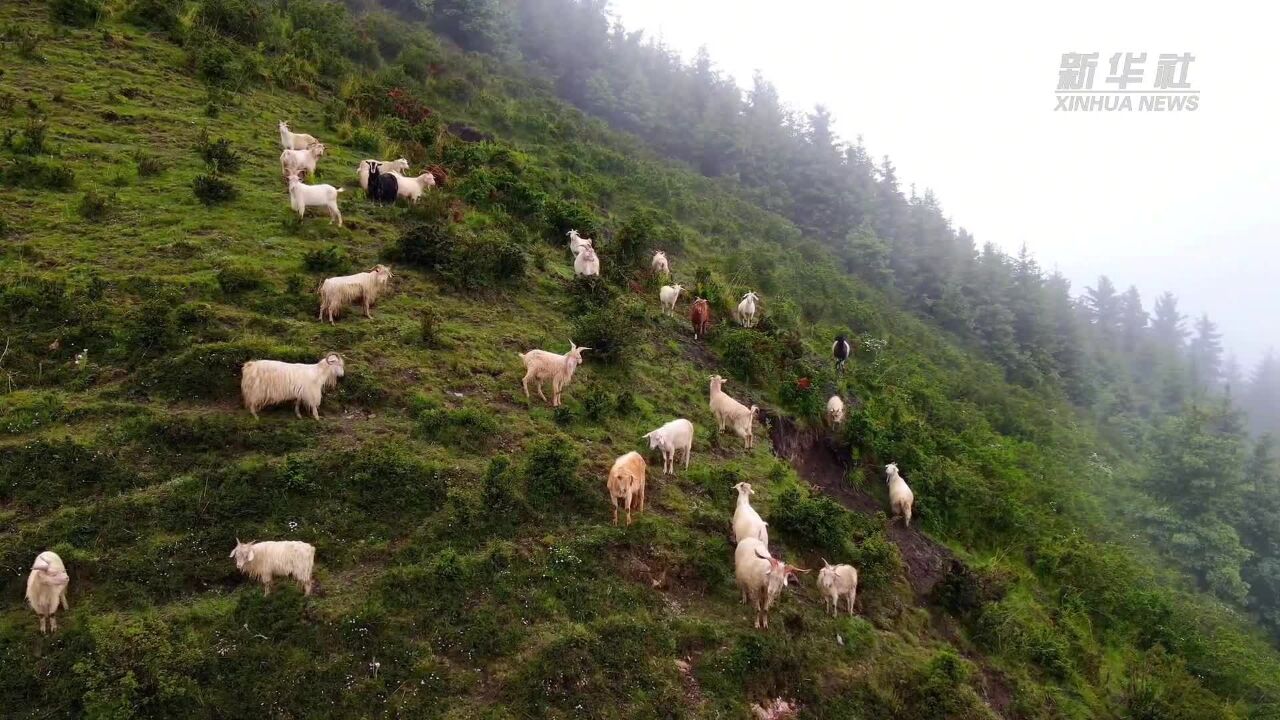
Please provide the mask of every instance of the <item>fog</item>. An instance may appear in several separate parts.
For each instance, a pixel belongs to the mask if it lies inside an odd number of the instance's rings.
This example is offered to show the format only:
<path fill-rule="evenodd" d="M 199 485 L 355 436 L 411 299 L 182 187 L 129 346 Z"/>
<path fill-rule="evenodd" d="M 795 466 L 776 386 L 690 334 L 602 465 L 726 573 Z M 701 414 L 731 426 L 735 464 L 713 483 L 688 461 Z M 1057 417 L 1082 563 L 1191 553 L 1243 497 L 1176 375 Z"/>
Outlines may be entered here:
<path fill-rule="evenodd" d="M 781 4 L 759 0 L 612 0 L 611 9 L 629 30 L 643 29 L 687 58 L 705 44 L 719 69 L 748 87 L 753 70 L 760 69 L 795 110 L 827 105 L 846 141 L 862 135 L 872 156 L 890 155 L 904 187 L 933 188 L 954 224 L 1013 253 L 1024 242 L 1046 268 L 1056 268 L 1072 280 L 1076 294 L 1105 273 L 1122 289 L 1136 284 L 1149 311 L 1156 294 L 1170 289 L 1190 317 L 1206 311 L 1222 330 L 1227 351 L 1250 367 L 1270 345 L 1280 349 L 1280 290 L 1273 276 L 1280 257 L 1279 146 L 1274 128 L 1280 104 L 1271 88 L 1274 24 L 1280 14 L 1259 4 L 1142 2 L 1127 3 L 1083 2 L 1035 7 L 1028 3 L 988 4 L 979 9 L 946 2 L 868 4 L 830 1 Z M 1193 54 L 1186 80 L 1200 92 L 1198 110 L 1187 112 L 1056 112 L 1055 91 L 1063 52 L 1099 52 L 1094 89 L 1108 88 L 1109 58 L 1116 52 L 1148 53 L 1143 87 L 1151 88 L 1158 54 Z"/>

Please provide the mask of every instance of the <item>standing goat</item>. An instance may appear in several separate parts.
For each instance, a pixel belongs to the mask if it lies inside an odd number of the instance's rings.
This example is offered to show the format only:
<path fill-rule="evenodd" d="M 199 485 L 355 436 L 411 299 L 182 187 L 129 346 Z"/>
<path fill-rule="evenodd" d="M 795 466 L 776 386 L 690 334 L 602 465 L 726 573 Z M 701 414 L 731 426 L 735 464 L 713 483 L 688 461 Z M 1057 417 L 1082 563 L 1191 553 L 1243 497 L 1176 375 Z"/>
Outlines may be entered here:
<path fill-rule="evenodd" d="M 327 184 L 311 185 L 303 184 L 296 173 L 288 176 L 290 203 L 291 208 L 298 213 L 300 219 L 304 218 L 307 207 L 321 207 L 325 208 L 330 217 L 331 225 L 335 220 L 340 228 L 343 224 L 342 216 L 337 203 L 338 195 L 345 190 Z"/>
<path fill-rule="evenodd" d="M 572 255 L 576 257 L 584 247 L 592 247 L 593 243 L 592 239 L 581 236 L 576 229 L 571 229 L 566 234 L 569 239 L 568 246 Z"/>
<path fill-rule="evenodd" d="M 723 433 L 727 426 L 744 441 L 745 449 L 750 450 L 753 446 L 753 422 L 757 407 L 753 405 L 749 407 L 743 405 L 722 391 L 724 380 L 720 375 L 710 375 L 709 406 L 718 423 L 718 431 Z"/>
<path fill-rule="evenodd" d="M 310 145 L 317 144 L 318 140 L 314 137 L 308 134 L 302 133 L 291 133 L 285 121 L 280 121 L 278 126 L 282 148 L 288 150 L 302 150 L 306 148 Z"/>
<path fill-rule="evenodd" d="M 761 541 L 767 548 L 769 541 L 767 524 L 758 513 L 750 504 L 750 496 L 755 493 L 749 482 L 740 482 L 732 487 L 738 492 L 737 502 L 732 522 L 733 532 L 733 540 L 736 544 L 747 538 L 754 538 Z"/>
<path fill-rule="evenodd" d="M 757 309 L 757 303 L 760 301 L 758 295 L 751 290 L 743 296 L 743 298 L 737 307 L 738 322 L 743 326 L 749 328 L 755 325 Z"/>
<path fill-rule="evenodd" d="M 839 601 L 841 597 L 846 597 L 849 615 L 853 615 L 858 579 L 858 572 L 853 566 L 845 564 L 831 565 L 823 558 L 823 568 L 819 571 L 818 580 L 818 585 L 824 598 L 825 607 L 830 611 L 833 616 L 838 614 Z"/>
<path fill-rule="evenodd" d="M 588 245 L 583 247 L 576 257 L 574 263 L 575 275 L 592 276 L 598 276 L 600 273 L 600 262 L 598 256 L 592 247 Z"/>
<path fill-rule="evenodd" d="M 280 156 L 281 172 L 286 178 L 292 175 L 314 177 L 318 158 L 324 155 L 325 145 L 317 143 L 309 146 L 302 150 L 295 150 L 289 149 L 283 150 Z"/>
<path fill-rule="evenodd" d="M 405 198 L 415 205 L 428 187 L 435 187 L 436 183 L 433 175 L 429 171 L 415 177 L 409 177 L 392 171 L 387 173 L 395 178 L 397 183 L 397 197 Z"/>
<path fill-rule="evenodd" d="M 890 463 L 885 467 L 890 506 L 893 517 L 902 517 L 905 527 L 909 525 L 912 515 L 914 498 L 913 493 L 901 475 L 896 463 Z"/>
<path fill-rule="evenodd" d="M 663 457 L 663 473 L 668 474 L 674 473 L 674 463 L 678 452 L 684 450 L 684 468 L 688 469 L 689 462 L 694 434 L 694 426 L 689 420 L 681 418 L 669 422 L 657 429 L 642 436 L 650 441 L 650 450 L 657 448 L 661 450 Z"/>
<path fill-rule="evenodd" d="M 254 360 L 246 362 L 242 367 L 241 389 L 243 401 L 256 420 L 258 411 L 267 406 L 291 400 L 295 402 L 295 414 L 301 419 L 300 407 L 304 405 L 309 409 L 314 419 L 320 419 L 318 408 L 321 403 L 323 389 L 336 386 L 337 380 L 344 376 L 344 360 L 338 353 L 331 353 L 315 364 L 289 363 L 272 360 Z"/>
<path fill-rule="evenodd" d="M 368 191 L 368 181 L 372 166 L 378 166 L 383 171 L 390 172 L 403 173 L 408 171 L 410 166 L 408 160 L 403 157 L 393 161 L 380 161 L 371 159 L 367 159 L 358 164 L 357 171 L 357 177 L 362 190 Z"/>
<path fill-rule="evenodd" d="M 344 307 L 358 301 L 362 302 L 366 318 L 371 318 L 370 309 L 393 276 L 389 267 L 380 264 L 368 271 L 351 275 L 329 278 L 325 280 L 319 288 L 320 302 L 319 320 L 323 320 L 327 317 L 331 324 Z"/>
<path fill-rule="evenodd" d="M 851 353 L 851 345 L 844 334 L 839 334 L 835 340 L 832 347 L 832 353 L 835 360 L 835 366 L 837 371 L 843 372 L 846 363 Z"/>
<path fill-rule="evenodd" d="M 529 389 L 529 381 L 534 380 L 541 399 L 547 400 L 543 391 L 544 380 L 551 380 L 553 393 L 552 406 L 559 406 L 561 393 L 571 380 L 578 366 L 582 361 L 581 353 L 592 349 L 588 347 L 579 347 L 571 341 L 570 351 L 565 356 L 538 349 L 531 350 L 518 355 L 526 368 L 526 373 L 522 381 L 523 390 L 527 400 L 530 396 Z"/>
<path fill-rule="evenodd" d="M 765 544 L 754 538 L 746 538 L 738 543 L 735 552 L 735 579 L 744 599 L 752 603 L 756 611 L 755 628 L 768 629 L 768 610 L 791 579 L 798 580 L 793 573 L 805 573 L 809 570 L 789 565 L 771 556 Z"/>
<path fill-rule="evenodd" d="M 701 336 L 705 337 L 710 323 L 710 317 L 709 304 L 707 300 L 699 297 L 691 304 L 690 318 L 695 340 Z"/>
<path fill-rule="evenodd" d="M 670 274 L 668 259 L 664 251 L 659 250 L 654 253 L 651 262 L 651 267 L 654 273 Z"/>
<path fill-rule="evenodd" d="M 394 203 L 398 196 L 399 188 L 397 177 L 394 173 L 381 171 L 381 166 L 375 161 L 366 161 L 368 168 L 368 179 L 366 191 L 368 198 L 375 203 Z"/>
<path fill-rule="evenodd" d="M 299 541 L 268 541 L 243 543 L 237 538 L 235 547 L 229 556 L 234 559 L 238 570 L 243 574 L 258 580 L 262 583 L 265 595 L 270 595 L 273 579 L 277 577 L 292 577 L 300 583 L 305 595 L 311 595 L 313 583 L 312 576 L 314 567 L 315 547 L 310 544 Z"/>
<path fill-rule="evenodd" d="M 660 290 L 659 295 L 664 314 L 673 314 L 676 305 L 678 301 L 679 295 L 683 288 L 680 284 L 663 286 Z"/>
<path fill-rule="evenodd" d="M 52 551 L 43 551 L 36 557 L 27 580 L 25 597 L 29 605 L 39 617 L 41 634 L 58 630 L 56 615 L 59 607 L 70 610 L 66 596 L 69 585 L 69 576 L 60 557 Z"/>
<path fill-rule="evenodd" d="M 634 499 L 638 500 L 638 511 L 643 513 L 645 501 L 646 477 L 646 462 L 639 453 L 632 451 L 616 459 L 608 475 L 607 484 L 613 511 L 613 522 L 616 526 L 618 519 L 618 501 L 621 500 L 626 511 L 626 522 L 628 526 L 632 523 L 631 514 Z"/>
<path fill-rule="evenodd" d="M 841 397 L 837 394 L 833 394 L 828 400 L 826 406 L 826 418 L 830 425 L 834 427 L 839 425 L 843 422 L 845 415 L 845 406 Z"/>

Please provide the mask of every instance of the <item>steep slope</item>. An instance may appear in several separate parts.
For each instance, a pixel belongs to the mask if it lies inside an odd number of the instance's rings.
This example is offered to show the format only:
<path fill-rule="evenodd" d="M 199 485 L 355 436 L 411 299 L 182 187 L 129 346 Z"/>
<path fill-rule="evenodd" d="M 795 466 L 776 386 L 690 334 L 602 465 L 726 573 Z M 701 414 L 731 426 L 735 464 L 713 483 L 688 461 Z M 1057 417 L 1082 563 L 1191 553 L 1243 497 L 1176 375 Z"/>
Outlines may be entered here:
<path fill-rule="evenodd" d="M 532 79 L 440 45 L 430 35 L 383 14 L 354 19 L 326 4 L 219 2 L 187 5 L 174 19 L 183 46 L 109 16 L 90 30 L 50 25 L 45 6 L 4 4 L 3 172 L 0 310 L 5 322 L 0 469 L 0 695 L 6 717 L 743 717 L 753 700 L 797 698 L 807 717 L 1086 717 L 1122 713 L 1195 717 L 1262 717 L 1280 696 L 1276 655 L 1228 613 L 1182 591 L 1104 521 L 1079 479 L 1097 471 L 1093 440 L 1056 400 L 1004 385 L 1001 374 L 838 272 L 826 252 L 789 224 L 559 104 Z M 769 633 L 755 632 L 734 588 L 727 531 L 736 481 L 755 483 L 778 550 L 801 565 L 847 560 L 862 569 L 861 616 L 826 618 L 810 579 L 780 601 Z M 299 421 L 283 406 L 254 422 L 237 402 L 238 364 L 255 356 L 311 362 L 332 349 L 345 355 L 348 376 L 325 399 L 322 422 Z M 676 415 L 698 425 L 693 467 L 673 478 L 650 477 L 651 508 L 629 529 L 609 525 L 603 473 L 647 431 Z M 277 120 L 329 143 L 318 180 L 344 186 L 344 228 L 291 216 L 278 170 Z M 317 545 L 319 594 L 306 600 L 292 587 L 265 597 L 225 557 L 236 537 L 302 539 Z M 360 158 L 403 156 L 441 171 L 442 187 L 417 208 L 372 206 L 353 185 Z M 395 287 L 367 320 L 352 312 L 332 327 L 314 319 L 318 280 L 382 261 L 394 263 Z M 516 353 L 535 346 L 563 352 L 570 338 L 595 348 L 557 411 L 523 397 Z M 26 568 L 42 548 L 56 549 L 72 572 L 71 605 L 58 635 L 42 638 L 21 599 Z M 711 300 L 717 323 L 709 342 L 694 341 L 683 317 L 662 317 L 644 259 L 653 246 L 669 251 L 677 278 Z M 708 373 L 728 374 L 730 393 L 768 408 L 771 440 L 748 453 L 730 436 L 717 437 L 705 400 Z M 919 498 L 919 529 L 886 526 L 880 465 L 900 461 Z M 307 52 L 300 11 L 331 7 L 330 31 L 360 39 L 335 70 Z M 574 281 L 562 235 L 571 226 L 598 237 L 606 280 Z M 842 438 L 814 428 L 823 400 L 833 388 L 855 400 Z M 763 293 L 766 320 L 752 332 L 731 327 L 727 309 L 748 288 Z M 824 356 L 832 334 L 847 327 L 861 339 L 849 374 L 835 377 Z M 191 188 L 211 171 L 199 151 L 213 158 L 238 197 L 205 206 Z M 257 25 L 218 22 L 217 12 L 260 7 Z M 59 190 L 58 167 L 74 172 L 74 187 Z M 237 164 L 202 132 L 242 156 Z"/>

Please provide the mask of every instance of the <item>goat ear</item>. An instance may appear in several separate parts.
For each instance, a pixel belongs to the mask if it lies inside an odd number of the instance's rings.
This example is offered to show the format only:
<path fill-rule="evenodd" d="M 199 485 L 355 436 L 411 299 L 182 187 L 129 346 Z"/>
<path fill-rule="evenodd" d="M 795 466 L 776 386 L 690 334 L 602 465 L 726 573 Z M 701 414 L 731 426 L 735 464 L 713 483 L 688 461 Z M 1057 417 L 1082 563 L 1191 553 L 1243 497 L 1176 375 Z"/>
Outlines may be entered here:
<path fill-rule="evenodd" d="M 48 562 L 42 557 L 38 557 L 32 566 L 32 570 L 47 570 L 49 566 Z"/>

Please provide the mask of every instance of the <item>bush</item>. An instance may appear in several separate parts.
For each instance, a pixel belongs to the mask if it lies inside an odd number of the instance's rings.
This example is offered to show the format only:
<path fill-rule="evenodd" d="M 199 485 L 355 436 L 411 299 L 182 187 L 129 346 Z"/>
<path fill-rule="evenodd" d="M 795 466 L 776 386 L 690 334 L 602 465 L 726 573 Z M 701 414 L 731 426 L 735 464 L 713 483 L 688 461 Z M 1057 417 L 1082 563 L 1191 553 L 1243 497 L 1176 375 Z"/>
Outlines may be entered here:
<path fill-rule="evenodd" d="M 369 128 L 361 127 L 355 129 L 352 134 L 349 144 L 356 149 L 368 152 L 377 155 L 380 153 L 383 142 L 382 136 L 376 131 Z"/>
<path fill-rule="evenodd" d="M 523 499 L 520 497 L 509 458 L 503 454 L 491 459 L 483 476 L 481 497 L 484 510 L 493 521 L 514 523 L 523 509 Z"/>
<path fill-rule="evenodd" d="M 433 307 L 429 306 L 422 309 L 419 314 L 420 322 L 420 338 L 422 343 L 429 347 L 433 347 L 437 345 L 440 339 L 440 326 L 442 317 L 439 311 Z"/>
<path fill-rule="evenodd" d="M 138 150 L 133 157 L 139 177 L 147 177 L 159 175 L 165 171 L 165 164 L 157 157 Z"/>
<path fill-rule="evenodd" d="M 799 543 L 806 547 L 835 554 L 844 554 L 850 551 L 850 540 L 853 528 L 852 513 L 824 495 L 810 495 L 793 485 L 783 490 L 774 504 L 768 518 L 769 525 L 793 542 Z"/>
<path fill-rule="evenodd" d="M 445 219 L 437 218 L 415 225 L 403 234 L 389 254 L 394 260 L 436 271 L 455 287 L 471 289 L 510 283 L 523 277 L 527 259 L 522 249 L 503 234 L 495 231 L 479 235 L 455 233 Z"/>
<path fill-rule="evenodd" d="M 265 276 L 261 269 L 254 266 L 244 265 L 228 265 L 219 269 L 216 276 L 219 287 L 223 293 L 233 295 L 260 288 L 265 284 Z"/>
<path fill-rule="evenodd" d="M 17 149 L 27 155 L 38 155 L 47 152 L 46 140 L 48 132 L 48 126 L 45 121 L 32 118 L 28 120 L 22 131 L 23 140 Z"/>
<path fill-rule="evenodd" d="M 254 43 L 261 39 L 267 26 L 267 9 L 257 0 L 203 0 L 195 17 L 196 23 L 223 36 L 248 44 Z"/>
<path fill-rule="evenodd" d="M 232 149 L 230 139 L 212 139 L 203 131 L 197 141 L 196 152 L 203 160 L 211 173 L 225 173 L 234 174 L 238 172 L 242 164 L 242 158 L 239 153 Z"/>
<path fill-rule="evenodd" d="M 22 157 L 16 159 L 8 165 L 0 168 L 0 183 L 7 186 L 30 190 L 42 190 L 65 191 L 72 189 L 75 184 L 75 174 L 68 166 L 38 159 Z"/>
<path fill-rule="evenodd" d="M 55 21 L 63 24 L 81 27 L 88 27 L 96 24 L 102 16 L 103 10 L 103 0 L 50 0 L 49 5 L 51 16 Z"/>
<path fill-rule="evenodd" d="M 529 499 L 537 508 L 550 509 L 583 499 L 587 493 L 578 475 L 580 458 L 571 439 L 563 435 L 556 435 L 537 441 L 528 451 L 524 467 L 524 475 Z"/>
<path fill-rule="evenodd" d="M 550 197 L 543 206 L 543 215 L 546 222 L 555 233 L 553 241 L 558 245 L 565 241 L 565 233 L 572 229 L 576 229 L 585 237 L 595 237 L 598 227 L 595 215 L 584 205 L 575 201 L 554 197 Z"/>
<path fill-rule="evenodd" d="M 340 274 L 348 271 L 352 265 L 352 261 L 343 249 L 335 245 L 331 245 L 325 248 L 309 251 L 303 257 L 303 267 L 308 271 Z"/>
<path fill-rule="evenodd" d="M 497 440 L 500 433 L 499 423 L 491 412 L 471 407 L 452 409 L 442 407 L 432 402 L 428 407 L 420 412 L 417 419 L 417 434 L 424 439 L 442 445 L 460 448 L 466 451 L 474 452 L 488 447 Z"/>
<path fill-rule="evenodd" d="M 157 30 L 172 34 L 180 28 L 179 3 L 174 0 L 133 0 L 123 14 L 124 21 L 139 27 Z"/>
<path fill-rule="evenodd" d="M 193 181 L 193 191 L 196 197 L 203 203 L 210 206 L 216 204 L 233 200 L 238 196 L 238 192 L 231 182 L 216 175 L 198 175 Z"/>
<path fill-rule="evenodd" d="M 432 220 L 414 225 L 402 234 L 390 255 L 393 260 L 432 270 L 448 262 L 455 240 L 454 233 L 445 219 L 436 218 Z"/>
<path fill-rule="evenodd" d="M 592 348 L 590 358 L 609 364 L 618 364 L 624 361 L 626 352 L 636 340 L 637 332 L 632 320 L 623 308 L 615 305 L 598 309 L 575 317 L 573 324 L 572 337 L 578 345 Z"/>
<path fill-rule="evenodd" d="M 608 306 L 615 297 L 615 293 L 609 285 L 599 276 L 575 275 L 569 283 L 569 293 L 573 315 L 579 315 Z"/>
<path fill-rule="evenodd" d="M 106 195 L 90 188 L 83 195 L 77 207 L 78 214 L 84 219 L 93 221 L 102 220 L 109 214 L 115 204 L 116 198 L 115 194 Z"/>

